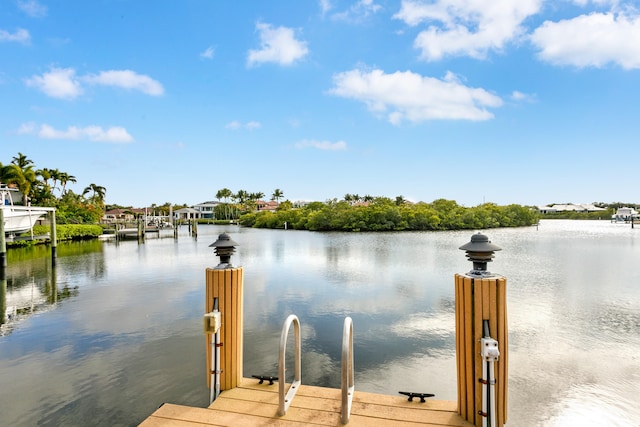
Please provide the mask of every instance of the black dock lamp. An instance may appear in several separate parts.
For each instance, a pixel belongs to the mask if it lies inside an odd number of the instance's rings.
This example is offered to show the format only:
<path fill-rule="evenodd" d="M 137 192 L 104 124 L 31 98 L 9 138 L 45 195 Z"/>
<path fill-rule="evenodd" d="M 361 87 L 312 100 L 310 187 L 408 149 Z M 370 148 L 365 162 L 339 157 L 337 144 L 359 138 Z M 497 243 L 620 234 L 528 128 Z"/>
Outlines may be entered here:
<path fill-rule="evenodd" d="M 235 251 L 235 247 L 239 245 L 239 244 L 231 239 L 229 235 L 226 232 L 219 235 L 217 240 L 208 247 L 214 247 L 215 254 L 220 257 L 220 264 L 215 269 L 233 268 L 233 266 L 230 262 L 231 256 Z"/>
<path fill-rule="evenodd" d="M 491 243 L 486 235 L 479 233 L 479 232 L 471 236 L 471 241 L 459 247 L 460 250 L 465 250 L 467 258 L 473 263 L 473 269 L 467 274 L 478 276 L 489 276 L 493 275 L 487 270 L 487 263 L 492 261 L 495 251 L 500 251 L 501 248 Z"/>

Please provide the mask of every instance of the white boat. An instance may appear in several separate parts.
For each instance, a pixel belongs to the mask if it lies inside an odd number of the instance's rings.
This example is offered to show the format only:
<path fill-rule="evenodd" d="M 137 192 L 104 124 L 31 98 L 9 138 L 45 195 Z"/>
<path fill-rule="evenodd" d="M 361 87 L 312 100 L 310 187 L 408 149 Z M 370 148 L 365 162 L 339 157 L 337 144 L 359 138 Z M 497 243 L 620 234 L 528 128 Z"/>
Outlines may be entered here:
<path fill-rule="evenodd" d="M 611 222 L 622 223 L 627 223 L 633 220 L 637 220 L 639 216 L 637 211 L 630 207 L 621 207 L 617 209 L 616 214 L 613 214 L 611 218 Z"/>
<path fill-rule="evenodd" d="M 4 219 L 4 232 L 11 235 L 23 233 L 31 230 L 38 220 L 49 212 L 54 208 L 35 207 L 27 206 L 18 206 L 13 204 L 12 192 L 18 191 L 3 184 L 0 184 L 0 209 L 2 210 Z"/>

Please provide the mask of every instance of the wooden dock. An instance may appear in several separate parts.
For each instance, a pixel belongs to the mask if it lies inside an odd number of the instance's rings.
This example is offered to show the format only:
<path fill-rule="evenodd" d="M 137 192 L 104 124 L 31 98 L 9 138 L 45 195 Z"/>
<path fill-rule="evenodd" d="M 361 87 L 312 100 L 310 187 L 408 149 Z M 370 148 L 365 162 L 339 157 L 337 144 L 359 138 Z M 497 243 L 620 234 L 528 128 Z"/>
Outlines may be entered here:
<path fill-rule="evenodd" d="M 143 427 L 171 426 L 182 427 L 207 426 L 222 426 L 245 427 L 268 426 L 299 427 L 304 426 L 341 426 L 341 390 L 329 388 L 302 385 L 295 396 L 285 416 L 278 416 L 278 384 L 259 384 L 257 379 L 244 378 L 238 387 L 222 392 L 209 408 L 200 408 L 171 404 L 164 404 L 139 425 Z M 473 426 L 457 414 L 457 402 L 426 399 L 422 404 L 419 398 L 415 398 L 410 402 L 404 395 L 393 396 L 362 392 L 356 389 L 353 400 L 351 414 L 348 426 L 362 426 L 373 427 L 426 426 L 439 427 L 446 426 L 469 427 Z"/>
<path fill-rule="evenodd" d="M 264 426 L 300 427 L 305 426 L 341 426 L 392 427 L 403 426 L 460 427 L 503 426 L 507 420 L 507 354 L 506 279 L 486 271 L 486 264 L 500 248 L 490 242 L 487 237 L 479 233 L 472 236 L 470 243 L 462 246 L 475 268 L 466 275 L 455 275 L 456 325 L 456 355 L 458 371 L 458 394 L 456 402 L 406 397 L 402 395 L 384 395 L 359 391 L 354 383 L 353 346 L 353 330 L 350 316 L 345 318 L 342 340 L 341 382 L 345 386 L 344 390 L 305 385 L 301 377 L 301 344 L 299 319 L 291 313 L 284 323 L 280 340 L 278 377 L 285 379 L 286 346 L 289 329 L 293 326 L 295 337 L 295 373 L 293 381 L 297 388 L 283 387 L 282 396 L 287 400 L 279 401 L 281 383 L 266 384 L 243 376 L 243 267 L 233 267 L 230 261 L 236 245 L 225 232 L 212 244 L 221 262 L 216 268 L 206 270 L 205 310 L 202 327 L 206 337 L 207 383 L 210 387 L 213 375 L 222 392 L 207 409 L 165 403 L 141 423 L 141 427 L 174 426 L 180 427 L 213 426 L 245 427 Z M 217 354 L 215 367 L 211 357 L 214 346 Z M 424 393 L 430 390 L 403 390 Z"/>

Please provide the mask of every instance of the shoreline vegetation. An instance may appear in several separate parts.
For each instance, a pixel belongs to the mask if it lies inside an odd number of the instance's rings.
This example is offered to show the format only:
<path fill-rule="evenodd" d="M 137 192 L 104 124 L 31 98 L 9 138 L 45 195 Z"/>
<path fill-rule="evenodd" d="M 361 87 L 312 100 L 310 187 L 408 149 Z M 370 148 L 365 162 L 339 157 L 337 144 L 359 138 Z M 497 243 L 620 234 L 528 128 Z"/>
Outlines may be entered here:
<path fill-rule="evenodd" d="M 504 206 L 488 203 L 473 207 L 460 206 L 454 200 L 438 199 L 431 203 L 420 202 L 415 204 L 405 203 L 398 204 L 390 198 L 376 197 L 371 203 L 354 205 L 345 201 L 332 200 L 325 202 L 313 202 L 303 207 L 295 208 L 286 200 L 274 211 L 256 211 L 241 213 L 237 219 L 219 219 L 203 218 L 196 220 L 199 224 L 238 224 L 243 227 L 300 230 L 324 232 L 336 231 L 351 232 L 426 231 L 473 230 L 507 227 L 523 227 L 535 225 L 542 219 L 602 220 L 610 218 L 609 211 L 594 213 L 582 213 L 570 212 L 547 214 L 540 213 L 535 207 L 513 204 Z M 58 242 L 96 239 L 108 229 L 114 229 L 108 224 L 56 224 Z M 7 247 L 19 247 L 46 243 L 48 240 L 21 240 L 7 243 Z M 49 225 L 34 225 L 33 235 L 46 235 L 49 231 Z M 182 219 L 181 224 L 189 224 Z"/>
<path fill-rule="evenodd" d="M 214 218 L 197 219 L 198 223 L 230 224 L 235 223 L 245 227 L 318 231 L 374 232 L 383 231 L 428 231 L 486 229 L 502 227 L 521 227 L 535 225 L 542 219 L 608 219 L 621 204 L 597 204 L 608 210 L 588 213 L 576 212 L 540 213 L 537 207 L 514 204 L 502 206 L 492 203 L 486 203 L 473 207 L 460 206 L 455 200 L 439 199 L 430 203 L 422 202 L 412 203 L 399 196 L 395 198 L 366 196 L 361 197 L 356 194 L 346 194 L 341 201 L 336 198 L 322 202 L 316 201 L 295 207 L 291 201 L 284 199 L 284 193 L 279 189 L 274 190 L 271 200 L 276 202 L 276 210 L 259 210 L 258 205 L 265 196 L 264 192 L 250 193 L 242 189 L 235 193 L 224 187 L 215 194 L 218 201 L 213 213 Z M 76 183 L 76 178 L 68 173 L 50 168 L 36 169 L 32 161 L 20 152 L 9 164 L 0 164 L 0 182 L 13 186 L 22 192 L 22 205 L 56 207 L 56 232 L 58 241 L 96 239 L 112 225 L 100 223 L 107 209 L 122 208 L 132 213 L 136 209 L 104 204 L 107 188 L 91 183 L 79 195 L 67 188 L 67 183 Z M 151 211 L 168 212 L 172 208 L 176 210 L 187 206 L 167 202 L 161 206 L 151 205 Z M 44 235 L 49 231 L 47 225 L 38 225 L 33 228 L 33 235 Z M 21 246 L 41 243 L 45 241 L 21 241 L 8 242 L 8 246 Z M 142 222 L 143 216 L 137 212 L 134 220 Z"/>
<path fill-rule="evenodd" d="M 292 208 L 284 203 L 275 211 L 261 211 L 243 214 L 239 219 L 240 224 L 247 227 L 276 229 L 281 228 L 314 231 L 339 231 L 362 232 L 391 231 L 428 231 L 478 229 L 528 226 L 536 224 L 540 218 L 536 208 L 517 205 L 499 206 L 490 202 L 474 207 L 462 207 L 452 200 L 438 199 L 431 203 L 420 202 L 415 204 L 401 203 L 385 197 L 375 197 L 370 203 L 353 205 L 346 201 L 313 202 L 301 208 Z"/>

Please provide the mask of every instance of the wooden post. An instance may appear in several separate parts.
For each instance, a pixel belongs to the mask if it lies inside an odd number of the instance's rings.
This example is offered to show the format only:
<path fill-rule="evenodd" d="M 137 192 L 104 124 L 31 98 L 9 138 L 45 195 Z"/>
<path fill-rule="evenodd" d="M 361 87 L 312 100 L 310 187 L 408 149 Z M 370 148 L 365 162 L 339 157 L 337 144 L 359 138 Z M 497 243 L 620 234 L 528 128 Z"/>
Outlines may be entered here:
<path fill-rule="evenodd" d="M 221 314 L 220 342 L 222 346 L 220 353 L 220 366 L 221 370 L 220 383 L 220 390 L 228 390 L 238 386 L 243 376 L 243 267 L 231 267 L 225 264 L 218 267 L 206 269 L 206 278 L 205 313 L 213 312 L 214 299 L 218 297 L 219 310 Z M 211 369 L 211 334 L 206 334 L 206 352 L 207 386 L 211 388 Z"/>
<path fill-rule="evenodd" d="M 6 290 L 7 288 L 6 273 L 4 268 L 0 268 L 0 325 L 1 325 L 7 322 L 6 315 Z M 0 230 L 1 231 L 4 233 L 4 230 Z"/>
<path fill-rule="evenodd" d="M 140 218 L 138 218 L 137 229 L 137 234 L 138 240 L 143 240 L 145 236 L 145 225 L 144 221 Z"/>
<path fill-rule="evenodd" d="M 6 249 L 6 241 L 4 227 L 4 213 L 2 209 L 0 209 L 0 270 L 4 271 L 7 266 Z"/>
<path fill-rule="evenodd" d="M 458 376 L 458 411 L 461 416 L 477 427 L 483 426 L 483 418 L 479 413 L 482 409 L 482 385 L 479 381 L 482 376 L 482 359 L 480 355 L 480 340 L 483 335 L 483 321 L 488 319 L 491 337 L 498 341 L 499 359 L 495 366 L 496 392 L 496 426 L 503 426 L 507 421 L 508 357 L 508 335 L 506 301 L 506 278 L 496 275 L 463 275 L 455 274 L 456 324 L 456 353 Z"/>
<path fill-rule="evenodd" d="M 56 222 L 55 209 L 49 212 L 50 228 L 51 252 L 52 260 L 52 265 L 55 266 L 57 257 L 57 241 Z"/>

